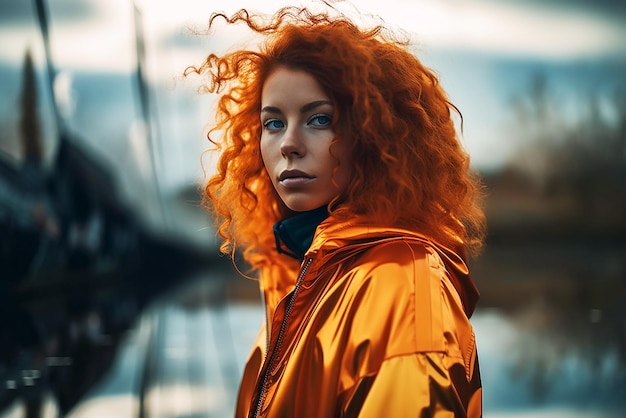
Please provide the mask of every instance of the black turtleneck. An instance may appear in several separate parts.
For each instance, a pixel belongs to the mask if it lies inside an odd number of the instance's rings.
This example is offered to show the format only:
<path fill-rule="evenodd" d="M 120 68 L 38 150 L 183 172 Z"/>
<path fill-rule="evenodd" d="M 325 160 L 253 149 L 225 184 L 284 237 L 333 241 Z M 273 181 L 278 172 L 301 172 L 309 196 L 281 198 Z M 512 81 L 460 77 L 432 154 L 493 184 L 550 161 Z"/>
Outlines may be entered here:
<path fill-rule="evenodd" d="M 294 216 L 280 221 L 273 226 L 274 235 L 278 252 L 288 255 L 299 260 L 303 259 L 306 252 L 312 243 L 314 234 L 317 227 L 322 221 L 328 217 L 327 205 L 321 207 L 307 212 L 301 212 Z"/>

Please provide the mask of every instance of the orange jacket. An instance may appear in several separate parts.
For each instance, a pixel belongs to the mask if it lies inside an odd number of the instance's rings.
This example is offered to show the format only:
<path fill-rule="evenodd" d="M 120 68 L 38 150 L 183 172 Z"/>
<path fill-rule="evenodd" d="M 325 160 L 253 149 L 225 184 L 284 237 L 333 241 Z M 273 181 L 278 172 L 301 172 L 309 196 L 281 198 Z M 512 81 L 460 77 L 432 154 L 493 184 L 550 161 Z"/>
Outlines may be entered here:
<path fill-rule="evenodd" d="M 312 244 L 303 262 L 295 284 L 291 277 L 276 277 L 269 268 L 261 272 L 261 282 L 269 316 L 249 357 L 240 386 L 236 417 L 462 417 L 481 417 L 481 385 L 473 329 L 468 320 L 479 295 L 469 276 L 466 264 L 455 252 L 437 245 L 423 236 L 407 230 L 377 227 L 362 222 L 338 223 L 329 218 L 318 227 Z"/>

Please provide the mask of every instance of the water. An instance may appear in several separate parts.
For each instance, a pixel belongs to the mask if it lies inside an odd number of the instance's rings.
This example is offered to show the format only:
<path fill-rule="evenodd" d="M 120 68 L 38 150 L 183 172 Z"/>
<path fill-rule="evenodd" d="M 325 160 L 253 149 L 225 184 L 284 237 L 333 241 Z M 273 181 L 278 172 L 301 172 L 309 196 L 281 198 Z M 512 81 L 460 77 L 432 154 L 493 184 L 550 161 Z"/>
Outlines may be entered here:
<path fill-rule="evenodd" d="M 174 300 L 162 300 L 147 311 L 123 340 L 113 366 L 105 377 L 70 414 L 69 418 L 136 417 L 140 407 L 140 397 L 143 392 L 144 416 L 163 418 L 232 417 L 238 383 L 244 363 L 262 320 L 262 308 L 257 304 L 230 304 L 219 307 L 184 306 Z M 477 337 L 484 391 L 484 417 L 489 418 L 588 418 L 623 418 L 626 414 L 624 399 L 625 388 L 618 384 L 623 373 L 615 373 L 619 363 L 617 353 L 606 352 L 601 363 L 589 364 L 586 358 L 559 350 L 553 340 L 535 334 L 521 325 L 518 319 L 509 317 L 496 310 L 484 309 L 476 312 L 472 320 Z M 0 416 L 4 418 L 21 417 L 18 404 Z M 46 406 L 46 417 L 55 417 L 54 401 L 50 400 Z"/>

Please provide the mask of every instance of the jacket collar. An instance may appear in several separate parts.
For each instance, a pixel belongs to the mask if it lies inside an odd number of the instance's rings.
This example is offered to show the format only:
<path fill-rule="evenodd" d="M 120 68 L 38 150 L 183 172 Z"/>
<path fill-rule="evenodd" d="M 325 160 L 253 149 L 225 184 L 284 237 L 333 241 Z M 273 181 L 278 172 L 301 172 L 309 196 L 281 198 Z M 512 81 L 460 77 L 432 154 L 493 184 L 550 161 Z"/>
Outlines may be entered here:
<path fill-rule="evenodd" d="M 284 219 L 274 224 L 273 229 L 277 251 L 300 261 L 302 261 L 313 240 L 314 235 L 318 226 L 324 219 L 328 217 L 328 211 L 326 206 L 319 207 L 321 208 L 299 213 L 292 217 Z"/>
<path fill-rule="evenodd" d="M 370 218 L 364 217 L 354 217 L 347 221 L 341 221 L 331 215 L 321 222 L 317 228 L 311 244 L 305 256 L 310 257 L 317 255 L 324 259 L 328 256 L 334 258 L 343 259 L 356 251 L 371 247 L 376 242 L 399 239 L 416 241 L 431 247 L 439 254 L 445 265 L 454 286 L 462 300 L 466 315 L 470 317 L 474 310 L 479 298 L 479 292 L 470 276 L 467 264 L 465 247 L 459 238 L 453 248 L 442 245 L 427 236 L 411 230 L 380 225 Z"/>

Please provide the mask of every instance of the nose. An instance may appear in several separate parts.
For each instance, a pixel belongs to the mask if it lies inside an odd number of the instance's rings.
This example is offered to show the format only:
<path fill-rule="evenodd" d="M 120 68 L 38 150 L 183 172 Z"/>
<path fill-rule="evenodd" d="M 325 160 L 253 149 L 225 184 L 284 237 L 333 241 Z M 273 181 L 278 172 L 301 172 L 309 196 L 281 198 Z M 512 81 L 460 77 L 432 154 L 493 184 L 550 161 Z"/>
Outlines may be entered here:
<path fill-rule="evenodd" d="M 296 127 L 292 126 L 287 128 L 285 131 L 281 141 L 280 150 L 283 157 L 303 157 L 306 153 L 306 148 L 301 134 Z"/>

